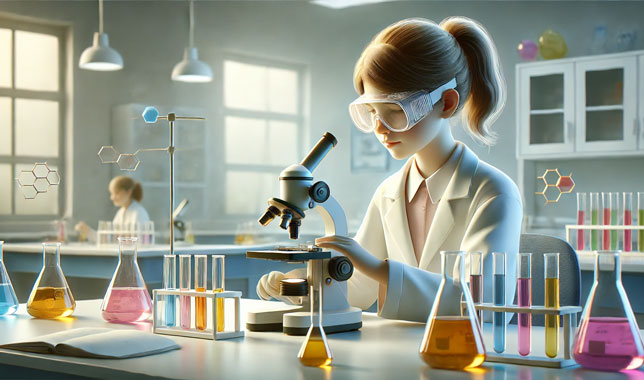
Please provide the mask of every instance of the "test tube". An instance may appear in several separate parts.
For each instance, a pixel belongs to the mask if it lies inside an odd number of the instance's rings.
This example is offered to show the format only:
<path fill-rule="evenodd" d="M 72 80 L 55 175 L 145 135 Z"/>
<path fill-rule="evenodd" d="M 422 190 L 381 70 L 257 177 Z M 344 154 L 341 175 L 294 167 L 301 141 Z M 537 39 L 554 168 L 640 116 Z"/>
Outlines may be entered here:
<path fill-rule="evenodd" d="M 505 306 L 505 285 L 506 263 L 505 252 L 493 252 L 493 273 L 494 277 L 493 290 L 494 295 L 493 300 L 495 306 Z M 501 353 L 505 351 L 505 312 L 494 312 L 493 321 L 494 350 L 498 353 Z"/>
<path fill-rule="evenodd" d="M 610 195 L 612 209 L 611 210 L 611 226 L 615 226 L 619 225 L 618 215 L 619 203 L 619 193 L 615 192 L 611 192 Z M 612 250 L 616 250 L 618 245 L 618 230 L 611 230 L 611 243 L 610 245 Z"/>
<path fill-rule="evenodd" d="M 602 222 L 603 225 L 611 225 L 611 209 L 612 209 L 610 193 L 606 192 L 602 192 L 602 209 L 603 213 Z M 605 229 L 603 232 L 602 245 L 604 250 L 610 250 L 611 243 L 611 239 L 610 230 Z"/>
<path fill-rule="evenodd" d="M 559 308 L 559 253 L 544 253 L 544 259 L 545 299 L 544 306 L 547 308 Z M 559 315 L 545 314 L 545 350 L 548 357 L 553 358 L 557 356 L 559 343 Z"/>
<path fill-rule="evenodd" d="M 176 290 L 176 255 L 169 254 L 164 256 L 163 283 L 164 289 L 171 290 Z M 176 295 L 169 295 L 164 297 L 165 311 L 165 325 L 169 327 L 174 327 L 176 324 Z"/>
<path fill-rule="evenodd" d="M 638 226 L 644 226 L 644 192 L 638 192 Z M 644 252 L 644 230 L 638 230 L 638 252 Z"/>
<path fill-rule="evenodd" d="M 628 226 L 632 225 L 632 192 L 623 192 L 623 225 Z M 623 235 L 623 251 L 630 252 L 632 249 L 632 230 L 628 229 L 625 229 Z"/>
<path fill-rule="evenodd" d="M 213 292 L 217 293 L 225 291 L 225 267 L 224 262 L 225 256 L 221 255 L 212 255 L 212 282 Z M 216 321 L 217 331 L 220 332 L 224 331 L 225 314 L 224 313 L 224 298 L 217 298 L 217 319 Z"/>
<path fill-rule="evenodd" d="M 469 285 L 474 305 L 475 304 L 479 304 L 483 302 L 483 292 L 482 273 L 483 269 L 482 262 L 482 252 L 471 252 L 470 255 L 470 281 Z M 483 320 L 483 310 L 477 310 L 476 313 L 480 326 L 482 326 Z"/>
<path fill-rule="evenodd" d="M 180 291 L 190 291 L 191 281 L 191 255 L 180 255 L 179 259 L 180 283 Z M 180 323 L 182 328 L 186 329 L 190 329 L 191 325 L 191 309 L 192 305 L 190 296 L 180 296 Z"/>
<path fill-rule="evenodd" d="M 586 193 L 577 193 L 577 225 L 585 225 L 586 203 Z M 584 238 L 585 230 L 581 229 L 577 229 L 577 250 L 585 250 L 585 240 Z"/>
<path fill-rule="evenodd" d="M 595 226 L 599 224 L 599 193 L 595 192 L 591 192 L 590 195 L 590 223 Z M 599 230 L 593 228 L 590 233 L 591 235 L 591 251 L 600 250 L 599 239 Z"/>
<path fill-rule="evenodd" d="M 207 282 L 207 255 L 195 255 L 195 292 L 206 292 Z M 205 330 L 207 326 L 207 301 L 206 297 L 195 297 L 195 325 L 198 330 Z"/>
<path fill-rule="evenodd" d="M 531 290 L 531 253 L 517 253 L 517 280 L 518 306 L 523 307 L 532 307 Z M 527 356 L 531 350 L 531 335 L 532 319 L 530 313 L 518 313 L 518 351 L 520 355 Z"/>

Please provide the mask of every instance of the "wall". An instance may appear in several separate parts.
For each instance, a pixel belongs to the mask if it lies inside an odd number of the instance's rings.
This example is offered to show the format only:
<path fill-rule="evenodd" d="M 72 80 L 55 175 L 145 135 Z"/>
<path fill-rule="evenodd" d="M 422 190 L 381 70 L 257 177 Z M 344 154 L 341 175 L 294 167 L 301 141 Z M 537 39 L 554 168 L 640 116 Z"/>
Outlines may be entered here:
<path fill-rule="evenodd" d="M 308 115 L 308 145 L 313 144 L 324 131 L 332 131 L 341 142 L 317 170 L 316 176 L 327 181 L 351 219 L 360 219 L 375 188 L 387 174 L 383 172 L 354 174 L 350 173 L 350 121 L 345 107 L 355 96 L 352 86 L 353 66 L 362 49 L 377 31 L 393 22 L 406 17 L 424 17 L 439 21 L 449 15 L 464 15 L 476 19 L 486 26 L 497 44 L 507 81 L 508 97 L 506 108 L 494 126 L 500 137 L 497 145 L 490 149 L 476 145 L 458 126 L 453 127 L 455 136 L 469 144 L 480 157 L 516 178 L 515 137 L 514 65 L 519 62 L 515 49 L 518 42 L 525 38 L 536 40 L 544 29 L 551 28 L 560 32 L 568 42 L 569 56 L 587 55 L 594 25 L 605 24 L 611 38 L 619 28 L 640 26 L 644 7 L 642 2 L 574 2 L 420 1 L 387 3 L 337 10 L 328 9 L 303 2 L 251 1 L 201 1 L 196 4 L 197 43 L 201 58 L 219 72 L 221 55 L 229 52 L 306 64 L 309 70 L 310 108 Z M 92 34 L 97 27 L 97 4 L 93 1 L 5 1 L 0 2 L 0 12 L 4 12 L 66 22 L 73 26 L 74 156 L 74 218 L 92 221 L 111 218 L 114 211 L 106 196 L 106 186 L 112 174 L 111 168 L 99 162 L 95 154 L 101 146 L 111 142 L 110 122 L 111 108 L 117 104 L 136 103 L 203 107 L 209 120 L 210 142 L 214 149 L 206 169 L 213 179 L 208 217 L 216 220 L 222 193 L 217 177 L 221 172 L 221 154 L 216 151 L 216 143 L 221 140 L 221 127 L 215 123 L 219 109 L 221 80 L 217 76 L 211 84 L 194 85 L 171 82 L 170 75 L 173 65 L 180 60 L 187 36 L 187 4 L 183 2 L 151 1 L 106 1 L 105 6 L 105 28 L 111 43 L 123 56 L 126 67 L 120 72 L 102 73 L 79 70 L 76 65 L 81 51 L 90 44 Z M 578 178 L 585 186 L 599 188 L 600 181 L 576 166 L 583 164 L 570 162 L 565 167 L 580 171 Z M 593 162 L 601 171 L 610 171 L 615 162 Z M 644 49 L 644 31 L 640 30 L 635 49 Z M 642 186 L 642 178 L 633 179 L 633 186 Z"/>

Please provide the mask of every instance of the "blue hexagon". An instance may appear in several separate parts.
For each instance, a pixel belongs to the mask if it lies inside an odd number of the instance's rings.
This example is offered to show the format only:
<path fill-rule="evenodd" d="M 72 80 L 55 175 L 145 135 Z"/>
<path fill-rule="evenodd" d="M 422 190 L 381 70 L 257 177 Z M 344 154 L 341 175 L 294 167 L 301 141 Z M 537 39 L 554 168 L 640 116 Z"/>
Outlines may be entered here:
<path fill-rule="evenodd" d="M 159 112 L 155 107 L 151 106 L 147 106 L 144 110 L 142 114 L 143 120 L 147 123 L 154 123 L 156 122 L 159 115 Z"/>

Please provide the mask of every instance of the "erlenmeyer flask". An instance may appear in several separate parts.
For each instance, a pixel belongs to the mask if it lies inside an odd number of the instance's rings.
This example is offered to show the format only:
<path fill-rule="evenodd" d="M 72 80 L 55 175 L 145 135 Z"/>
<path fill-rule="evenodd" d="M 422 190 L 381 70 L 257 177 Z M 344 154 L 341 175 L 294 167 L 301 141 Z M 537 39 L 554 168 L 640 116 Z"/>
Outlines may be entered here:
<path fill-rule="evenodd" d="M 441 251 L 442 279 L 427 322 L 426 328 L 420 349 L 420 356 L 430 367 L 459 370 L 476 367 L 482 364 L 486 358 L 484 346 L 471 295 L 464 277 L 464 269 L 465 251 Z M 465 300 L 465 307 L 461 307 L 461 300 Z"/>
<path fill-rule="evenodd" d="M 330 365 L 333 359 L 333 356 L 328 344 L 325 332 L 324 331 L 322 321 L 323 300 L 322 271 L 322 260 L 312 260 L 311 264 L 312 282 L 309 288 L 309 293 L 311 309 L 311 324 L 306 336 L 306 338 L 302 345 L 298 354 L 298 358 L 303 365 L 320 367 Z M 318 311 L 316 319 L 314 311 L 317 305 Z"/>
<path fill-rule="evenodd" d="M 29 297 L 27 308 L 28 313 L 37 318 L 50 318 L 65 317 L 71 315 L 75 308 L 75 302 L 73 296 L 60 266 L 60 243 L 43 243 L 43 267 Z"/>
<path fill-rule="evenodd" d="M 101 306 L 102 317 L 108 322 L 121 323 L 126 323 L 142 321 L 148 319 L 152 312 L 152 304 L 150 296 L 137 262 L 137 237 L 119 237 L 119 261 L 116 269 Z"/>
<path fill-rule="evenodd" d="M 621 280 L 621 268 L 620 257 L 621 251 L 597 251 L 595 260 L 594 282 L 582 314 L 580 325 L 573 343 L 573 358 L 581 366 L 596 370 L 613 371 L 639 368 L 644 362 L 644 350 L 637 323 Z"/>
<path fill-rule="evenodd" d="M 3 249 L 4 241 L 0 241 L 0 316 L 8 315 L 15 313 L 18 307 L 18 301 L 16 295 L 9 277 L 4 265 L 3 256 Z"/>

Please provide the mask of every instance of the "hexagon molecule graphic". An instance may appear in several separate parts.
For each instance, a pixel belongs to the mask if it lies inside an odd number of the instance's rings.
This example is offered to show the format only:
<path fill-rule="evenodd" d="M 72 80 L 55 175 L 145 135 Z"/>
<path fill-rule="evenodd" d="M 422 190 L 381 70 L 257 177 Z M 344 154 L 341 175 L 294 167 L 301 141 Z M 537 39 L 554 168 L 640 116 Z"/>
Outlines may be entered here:
<path fill-rule="evenodd" d="M 542 176 L 537 177 L 537 179 L 541 179 L 544 183 L 544 189 L 540 192 L 536 192 L 535 194 L 543 196 L 546 204 L 553 203 L 557 203 L 560 199 L 562 194 L 572 193 L 575 186 L 574 180 L 572 178 L 572 172 L 567 176 L 562 176 L 556 168 L 554 169 L 547 169 Z"/>
<path fill-rule="evenodd" d="M 136 171 L 137 168 L 140 162 L 136 155 L 132 154 L 120 154 L 117 160 L 118 165 L 121 170 L 132 171 Z"/>
<path fill-rule="evenodd" d="M 22 170 L 18 175 L 16 180 L 25 199 L 35 199 L 38 194 L 45 193 L 48 191 L 51 186 L 56 186 L 60 184 L 60 177 L 57 171 L 49 168 L 46 162 L 40 163 L 36 162 L 31 170 Z"/>
<path fill-rule="evenodd" d="M 102 146 L 99 151 L 98 155 L 102 163 L 116 163 L 117 161 L 119 156 L 119 152 L 112 146 Z"/>
<path fill-rule="evenodd" d="M 159 115 L 159 111 L 154 107 L 150 106 L 147 106 L 144 110 L 142 114 L 142 116 L 145 122 L 149 124 L 154 123 L 156 123 L 157 120 Z"/>

